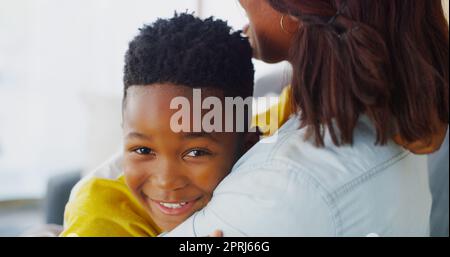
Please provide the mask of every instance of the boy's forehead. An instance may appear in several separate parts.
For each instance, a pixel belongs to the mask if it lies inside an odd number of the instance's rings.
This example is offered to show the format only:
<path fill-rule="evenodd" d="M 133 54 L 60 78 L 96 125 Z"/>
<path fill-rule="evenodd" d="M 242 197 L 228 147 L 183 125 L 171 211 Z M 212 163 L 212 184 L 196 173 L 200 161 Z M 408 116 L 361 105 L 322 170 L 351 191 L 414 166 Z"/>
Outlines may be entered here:
<path fill-rule="evenodd" d="M 214 96 L 220 98 L 224 98 L 224 91 L 220 89 L 211 87 L 195 88 L 187 86 L 167 83 L 162 84 L 140 85 L 130 86 L 127 90 L 127 98 L 140 98 L 144 97 L 157 95 L 159 97 L 177 97 L 181 96 L 192 100 L 194 90 L 200 90 L 203 98 Z"/>
<path fill-rule="evenodd" d="M 222 104 L 224 103 L 224 99 L 223 94 L 220 90 L 207 88 L 205 89 L 195 89 L 190 87 L 167 84 L 153 84 L 155 85 L 139 86 L 133 86 L 128 89 L 124 103 L 124 115 L 130 115 L 155 114 L 154 111 L 163 112 L 177 112 L 180 108 L 179 103 L 183 103 L 185 108 L 187 105 L 192 115 L 197 109 L 194 107 L 200 105 L 201 112 L 200 115 L 204 115 L 206 110 L 202 108 L 202 104 L 205 99 L 209 97 L 216 97 L 218 101 Z M 199 98 L 194 92 L 194 90 L 200 90 L 201 97 Z"/>
<path fill-rule="evenodd" d="M 161 85 L 135 86 L 129 88 L 127 92 L 127 98 L 124 105 L 124 127 L 132 127 L 167 126 L 171 125 L 173 115 L 181 113 L 180 110 L 187 111 L 186 116 L 191 127 L 191 131 L 194 131 L 192 127 L 194 123 L 194 117 L 199 118 L 200 124 L 204 116 L 212 110 L 208 108 L 203 108 L 202 104 L 205 99 L 212 96 L 218 99 L 221 105 L 224 104 L 224 100 L 223 93 L 216 89 L 201 89 L 201 99 L 196 99 L 193 95 L 194 89 L 189 87 L 166 84 Z M 225 123 L 226 115 L 224 108 L 220 108 L 222 123 Z M 185 100 L 186 105 L 182 106 L 178 105 L 176 100 L 180 97 Z"/>
<path fill-rule="evenodd" d="M 250 126 L 247 111 L 251 111 L 251 106 L 247 109 L 237 107 L 239 103 L 235 106 L 228 106 L 227 100 L 222 91 L 209 88 L 201 90 L 201 97 L 197 96 L 194 88 L 169 84 L 157 84 L 145 86 L 133 86 L 129 88 L 123 111 L 123 126 L 125 135 L 131 131 L 147 131 L 151 132 L 142 134 L 161 134 L 160 131 L 169 134 L 174 134 L 171 132 L 197 132 L 189 135 L 185 138 L 211 138 L 210 135 L 205 137 L 205 133 L 218 133 L 215 138 L 222 137 L 228 133 L 243 132 Z M 245 100 L 241 104 L 246 104 Z"/>

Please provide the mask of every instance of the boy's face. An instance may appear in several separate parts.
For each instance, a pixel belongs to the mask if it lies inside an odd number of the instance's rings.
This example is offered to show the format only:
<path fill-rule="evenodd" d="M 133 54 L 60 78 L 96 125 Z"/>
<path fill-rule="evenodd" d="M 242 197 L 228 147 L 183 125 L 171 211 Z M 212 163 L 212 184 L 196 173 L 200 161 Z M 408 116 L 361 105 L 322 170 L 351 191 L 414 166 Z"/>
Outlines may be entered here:
<path fill-rule="evenodd" d="M 171 230 L 185 220 L 195 212 L 201 209 L 210 201 L 213 191 L 221 180 L 227 175 L 242 152 L 243 142 L 241 133 L 176 133 L 172 131 L 170 124 L 171 118 L 178 110 L 170 110 L 170 104 L 173 98 L 181 96 L 191 100 L 191 118 L 192 116 L 192 88 L 172 85 L 153 85 L 149 86 L 135 86 L 128 88 L 127 97 L 123 112 L 124 162 L 124 172 L 127 184 L 131 190 L 151 216 L 158 226 L 165 231 Z M 209 96 L 224 97 L 216 91 L 202 90 L 202 99 Z"/>

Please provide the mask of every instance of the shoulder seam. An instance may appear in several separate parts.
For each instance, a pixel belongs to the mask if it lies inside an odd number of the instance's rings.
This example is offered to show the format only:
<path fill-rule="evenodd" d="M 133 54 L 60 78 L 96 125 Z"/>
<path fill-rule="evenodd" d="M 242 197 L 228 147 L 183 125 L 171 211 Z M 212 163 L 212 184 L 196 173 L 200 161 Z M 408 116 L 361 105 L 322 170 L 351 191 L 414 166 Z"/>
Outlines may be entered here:
<path fill-rule="evenodd" d="M 387 168 L 395 164 L 410 155 L 410 153 L 405 151 L 402 151 L 392 157 L 386 161 L 383 162 L 377 165 L 372 168 L 365 171 L 364 172 L 364 173 L 335 190 L 333 194 L 329 196 L 335 199 L 339 197 L 340 195 L 345 194 L 351 191 L 357 186 L 361 184 L 363 182 L 368 180 L 372 178 Z"/>

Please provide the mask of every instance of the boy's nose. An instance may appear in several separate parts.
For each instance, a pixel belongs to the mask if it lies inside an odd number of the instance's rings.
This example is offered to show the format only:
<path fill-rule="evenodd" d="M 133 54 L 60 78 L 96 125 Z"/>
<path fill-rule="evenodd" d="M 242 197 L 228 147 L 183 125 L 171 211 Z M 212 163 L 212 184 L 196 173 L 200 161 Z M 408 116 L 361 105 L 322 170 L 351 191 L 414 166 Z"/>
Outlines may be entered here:
<path fill-rule="evenodd" d="M 178 168 L 168 162 L 166 165 L 162 165 L 161 169 L 155 171 L 155 174 L 153 175 L 152 184 L 157 188 L 169 191 L 173 191 L 178 190 L 184 188 L 188 184 L 188 180 Z"/>

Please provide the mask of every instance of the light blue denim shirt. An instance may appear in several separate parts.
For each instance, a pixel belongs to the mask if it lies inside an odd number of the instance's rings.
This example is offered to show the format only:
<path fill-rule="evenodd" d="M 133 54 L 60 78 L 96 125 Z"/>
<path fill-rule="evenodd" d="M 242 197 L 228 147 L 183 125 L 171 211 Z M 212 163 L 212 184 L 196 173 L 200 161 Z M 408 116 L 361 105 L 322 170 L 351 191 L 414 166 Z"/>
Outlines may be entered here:
<path fill-rule="evenodd" d="M 225 178 L 217 188 L 211 201 L 207 206 L 165 236 L 205 236 L 217 229 L 223 230 L 225 236 L 365 236 L 372 233 L 382 236 L 428 236 L 431 204 L 431 196 L 428 183 L 427 162 L 426 156 L 416 156 L 392 143 L 384 146 L 375 146 L 375 132 L 369 121 L 362 117 L 355 130 L 353 146 L 336 147 L 328 134 L 325 138 L 325 147 L 319 149 L 310 141 L 304 139 L 305 129 L 299 129 L 298 117 L 293 117 L 280 129 L 276 140 L 270 138 L 260 142 L 242 157 L 234 167 L 230 175 Z M 275 141 L 268 144 L 268 140 Z"/>

